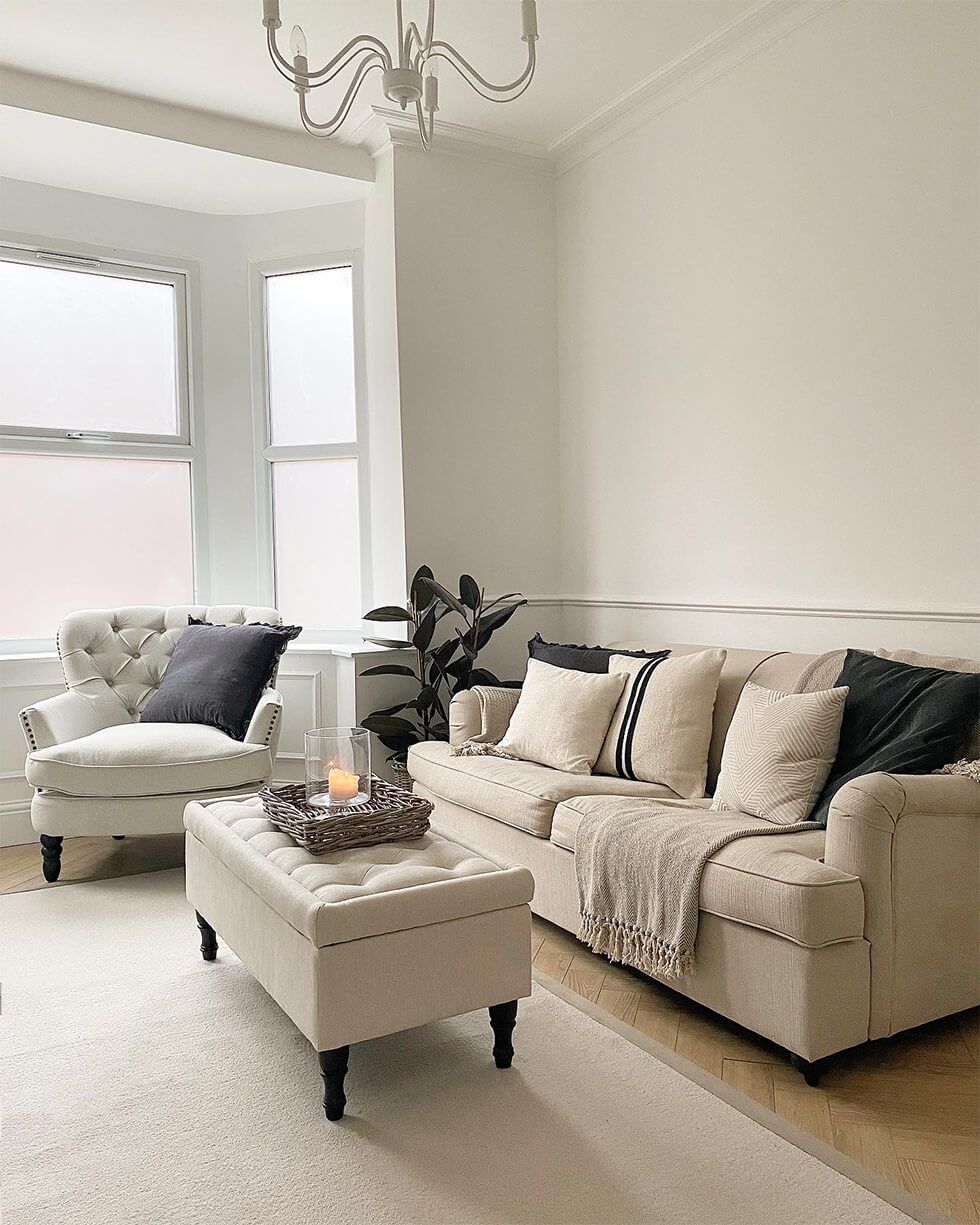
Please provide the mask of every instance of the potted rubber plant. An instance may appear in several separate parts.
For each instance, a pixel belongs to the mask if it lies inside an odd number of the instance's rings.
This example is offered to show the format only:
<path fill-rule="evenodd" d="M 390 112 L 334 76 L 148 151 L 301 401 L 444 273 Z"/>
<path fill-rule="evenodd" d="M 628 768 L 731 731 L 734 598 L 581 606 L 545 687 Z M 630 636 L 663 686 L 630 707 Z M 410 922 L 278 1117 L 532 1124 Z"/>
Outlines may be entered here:
<path fill-rule="evenodd" d="M 413 681 L 412 694 L 407 700 L 371 713 L 362 722 L 390 752 L 388 761 L 402 782 L 409 747 L 425 740 L 449 740 L 448 707 L 452 696 L 475 685 L 511 685 L 478 664 L 479 655 L 493 636 L 527 600 L 518 592 L 487 599 L 485 589 L 469 574 L 460 575 L 457 594 L 436 580 L 430 567 L 423 564 L 413 577 L 406 606 L 386 605 L 364 613 L 364 620 L 404 625 L 404 637 L 368 637 L 364 640 L 380 646 L 415 652 L 412 664 L 402 662 L 381 664 L 365 670 L 362 676 L 401 676 Z"/>

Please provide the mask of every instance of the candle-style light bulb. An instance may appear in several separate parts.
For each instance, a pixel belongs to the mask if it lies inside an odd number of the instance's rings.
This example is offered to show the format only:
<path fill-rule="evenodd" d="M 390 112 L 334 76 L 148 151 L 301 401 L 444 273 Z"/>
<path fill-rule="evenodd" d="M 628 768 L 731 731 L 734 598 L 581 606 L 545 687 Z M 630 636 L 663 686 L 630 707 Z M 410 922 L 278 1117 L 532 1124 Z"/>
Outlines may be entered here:
<path fill-rule="evenodd" d="M 308 46 L 306 37 L 302 27 L 298 25 L 294 25 L 290 37 L 290 48 L 294 59 L 298 57 L 306 58 L 308 54 Z"/>
<path fill-rule="evenodd" d="M 439 110 L 438 101 L 439 86 L 438 75 L 439 60 L 437 56 L 426 61 L 424 68 L 425 72 L 423 83 L 423 105 L 425 110 L 429 112 L 435 112 Z"/>

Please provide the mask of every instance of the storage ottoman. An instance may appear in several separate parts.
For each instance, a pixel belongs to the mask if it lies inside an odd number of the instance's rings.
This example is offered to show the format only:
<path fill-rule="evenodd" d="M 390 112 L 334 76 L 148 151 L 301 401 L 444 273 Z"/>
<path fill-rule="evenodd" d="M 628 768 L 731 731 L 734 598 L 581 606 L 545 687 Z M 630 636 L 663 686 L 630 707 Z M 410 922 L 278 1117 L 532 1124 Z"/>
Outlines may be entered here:
<path fill-rule="evenodd" d="M 350 1044 L 485 1007 L 489 1008 L 497 1067 L 510 1067 L 517 1000 L 530 994 L 530 908 L 534 880 L 526 868 L 500 864 L 432 830 L 417 840 L 350 849 L 315 857 L 270 823 L 257 797 L 242 801 L 190 802 L 185 809 L 187 897 L 197 913 L 205 961 L 216 958 L 218 933 L 317 1050 L 325 1087 L 324 1108 L 329 1119 L 340 1119 L 345 1105 L 344 1080 Z"/>

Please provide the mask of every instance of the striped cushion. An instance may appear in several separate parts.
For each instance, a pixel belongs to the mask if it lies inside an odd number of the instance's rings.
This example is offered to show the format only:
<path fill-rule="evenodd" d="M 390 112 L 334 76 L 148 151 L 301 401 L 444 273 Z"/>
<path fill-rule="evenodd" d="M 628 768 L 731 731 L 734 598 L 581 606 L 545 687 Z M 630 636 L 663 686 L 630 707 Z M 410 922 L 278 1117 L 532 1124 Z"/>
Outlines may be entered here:
<path fill-rule="evenodd" d="M 803 694 L 785 694 L 746 682 L 727 735 L 712 810 L 738 810 L 776 824 L 791 824 L 807 820 L 824 786 L 836 756 L 847 690 L 845 686 Z"/>
<path fill-rule="evenodd" d="M 663 784 L 685 799 L 700 798 L 704 795 L 714 704 L 726 651 L 714 649 L 655 660 L 613 655 L 609 662 L 610 673 L 626 673 L 630 679 L 617 707 L 595 767 L 596 773 Z"/>

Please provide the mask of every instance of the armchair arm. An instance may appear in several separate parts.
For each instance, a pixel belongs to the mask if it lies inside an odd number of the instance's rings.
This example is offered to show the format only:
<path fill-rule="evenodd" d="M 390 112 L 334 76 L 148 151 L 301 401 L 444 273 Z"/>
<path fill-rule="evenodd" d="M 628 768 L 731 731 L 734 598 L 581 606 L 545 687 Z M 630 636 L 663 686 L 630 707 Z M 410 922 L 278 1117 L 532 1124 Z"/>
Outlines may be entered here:
<path fill-rule="evenodd" d="M 281 727 L 283 700 L 279 692 L 272 688 L 267 688 L 263 692 L 254 711 L 245 736 L 245 743 L 265 745 L 269 747 L 271 758 L 275 759 Z"/>
<path fill-rule="evenodd" d="M 836 794 L 830 808 L 824 862 L 861 879 L 865 902 L 865 937 L 870 944 L 871 974 L 870 1038 L 883 1036 L 974 1005 L 980 994 L 980 956 L 976 928 L 976 909 L 980 886 L 980 787 L 967 777 L 944 775 L 894 775 L 877 772 L 851 781 Z"/>
<path fill-rule="evenodd" d="M 24 708 L 18 713 L 29 752 L 83 737 L 105 728 L 130 721 L 121 705 L 118 711 L 111 710 L 104 704 L 89 700 L 73 690 L 67 691 Z"/>
<path fill-rule="evenodd" d="M 481 714 L 479 702 L 475 693 L 467 690 L 457 694 L 451 699 L 448 714 L 449 730 L 449 742 L 452 747 L 458 747 L 481 733 Z"/>

